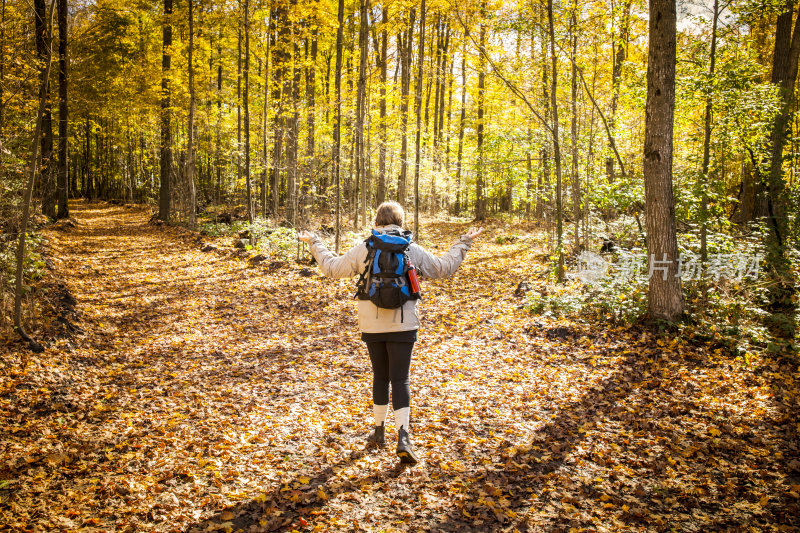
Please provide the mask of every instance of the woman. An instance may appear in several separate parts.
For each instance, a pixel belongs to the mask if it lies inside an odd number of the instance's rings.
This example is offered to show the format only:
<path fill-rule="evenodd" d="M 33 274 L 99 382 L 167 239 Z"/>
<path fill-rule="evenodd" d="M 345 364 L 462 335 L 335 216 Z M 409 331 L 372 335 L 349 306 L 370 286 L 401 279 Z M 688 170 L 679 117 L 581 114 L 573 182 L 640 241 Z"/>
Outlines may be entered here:
<path fill-rule="evenodd" d="M 385 422 L 388 410 L 390 387 L 396 427 L 398 433 L 397 454 L 402 462 L 412 464 L 418 461 L 409 438 L 410 398 L 409 373 L 413 346 L 416 340 L 419 323 L 416 299 L 410 299 L 397 309 L 380 308 L 368 299 L 358 299 L 358 314 L 362 340 L 366 342 L 373 370 L 373 396 L 375 428 L 369 437 L 370 443 L 380 446 L 385 443 Z M 317 261 L 323 274 L 329 277 L 351 277 L 361 274 L 366 268 L 365 261 L 369 252 L 365 242 L 361 242 L 342 256 L 337 256 L 326 248 L 317 235 L 304 231 L 298 234 L 299 239 L 309 244 L 311 252 Z M 429 278 L 450 277 L 458 269 L 473 241 L 483 230 L 470 229 L 445 255 L 437 258 L 413 242 L 408 248 L 407 253 L 411 263 L 422 276 Z M 403 231 L 404 215 L 402 207 L 397 202 L 386 202 L 379 206 L 376 214 L 375 231 L 382 233 Z"/>

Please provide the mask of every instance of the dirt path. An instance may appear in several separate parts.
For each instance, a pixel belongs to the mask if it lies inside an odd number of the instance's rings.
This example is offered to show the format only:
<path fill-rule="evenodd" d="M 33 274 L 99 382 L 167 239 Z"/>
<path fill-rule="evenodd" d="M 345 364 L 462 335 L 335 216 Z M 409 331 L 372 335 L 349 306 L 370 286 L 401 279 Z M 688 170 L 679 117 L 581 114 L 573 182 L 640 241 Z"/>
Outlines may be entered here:
<path fill-rule="evenodd" d="M 523 276 L 531 253 L 486 243 L 473 252 L 455 279 L 426 283 L 422 328 L 412 372 L 412 430 L 424 462 L 411 470 L 397 466 L 391 417 L 387 449 L 372 452 L 363 445 L 371 423 L 370 364 L 356 329 L 352 280 L 305 278 L 291 265 L 271 273 L 224 254 L 204 253 L 177 229 L 149 227 L 146 212 L 118 207 L 76 205 L 77 228 L 49 235 L 61 271 L 77 300 L 87 334 L 72 351 L 52 348 L 27 371 L 3 377 L 0 398 L 5 434 L 0 441 L 0 526 L 11 530 L 200 531 L 322 530 L 327 531 L 653 529 L 703 530 L 761 524 L 768 528 L 799 525 L 793 473 L 784 467 L 798 456 L 789 434 L 796 392 L 722 358 L 632 332 L 585 334 L 573 326 L 559 330 L 518 310 L 512 285 Z M 430 230 L 442 253 L 461 227 L 437 226 Z"/>

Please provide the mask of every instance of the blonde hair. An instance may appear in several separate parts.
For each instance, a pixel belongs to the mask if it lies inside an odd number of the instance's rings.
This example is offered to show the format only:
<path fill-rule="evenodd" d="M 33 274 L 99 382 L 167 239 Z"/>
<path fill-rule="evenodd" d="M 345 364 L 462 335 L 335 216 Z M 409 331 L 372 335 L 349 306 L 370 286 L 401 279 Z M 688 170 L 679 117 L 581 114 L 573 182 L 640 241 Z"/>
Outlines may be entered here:
<path fill-rule="evenodd" d="M 395 225 L 402 226 L 404 223 L 404 211 L 401 205 L 396 202 L 384 202 L 378 206 L 375 219 L 375 226 L 378 227 L 390 225 Z"/>

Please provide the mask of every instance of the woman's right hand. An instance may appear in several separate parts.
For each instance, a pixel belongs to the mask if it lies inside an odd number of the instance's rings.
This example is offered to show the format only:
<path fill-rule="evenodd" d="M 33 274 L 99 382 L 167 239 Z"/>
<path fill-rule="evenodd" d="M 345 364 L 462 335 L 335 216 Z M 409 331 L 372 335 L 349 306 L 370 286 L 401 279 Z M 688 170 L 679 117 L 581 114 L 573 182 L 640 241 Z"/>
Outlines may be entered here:
<path fill-rule="evenodd" d="M 471 228 L 467 231 L 466 235 L 468 238 L 473 240 L 475 239 L 483 232 L 484 228 L 480 228 L 476 230 L 475 228 Z"/>
<path fill-rule="evenodd" d="M 313 233 L 304 230 L 300 232 L 299 231 L 297 236 L 299 240 L 308 243 L 313 239 L 314 235 Z"/>

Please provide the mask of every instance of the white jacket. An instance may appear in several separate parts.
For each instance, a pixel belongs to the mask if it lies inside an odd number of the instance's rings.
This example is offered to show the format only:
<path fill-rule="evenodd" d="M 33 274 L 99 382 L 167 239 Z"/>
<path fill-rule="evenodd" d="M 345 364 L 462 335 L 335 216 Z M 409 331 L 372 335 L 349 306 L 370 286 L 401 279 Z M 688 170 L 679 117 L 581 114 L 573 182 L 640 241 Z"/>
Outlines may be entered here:
<path fill-rule="evenodd" d="M 385 309 L 375 306 L 371 301 L 358 299 L 358 307 L 359 329 L 365 333 L 382 333 L 415 330 L 419 328 L 419 318 L 417 308 L 418 300 L 408 300 L 401 309 Z M 464 234 L 443 256 L 437 257 L 413 242 L 407 252 L 412 263 L 421 277 L 430 278 L 442 278 L 451 276 L 456 272 L 466 255 L 472 244 L 472 240 Z M 319 237 L 314 236 L 309 244 L 311 252 L 318 263 L 323 274 L 328 277 L 343 278 L 358 276 L 366 267 L 365 262 L 368 252 L 366 244 L 361 242 L 343 255 L 339 256 L 325 247 Z M 378 231 L 401 230 L 400 226 L 391 225 L 374 228 Z"/>

